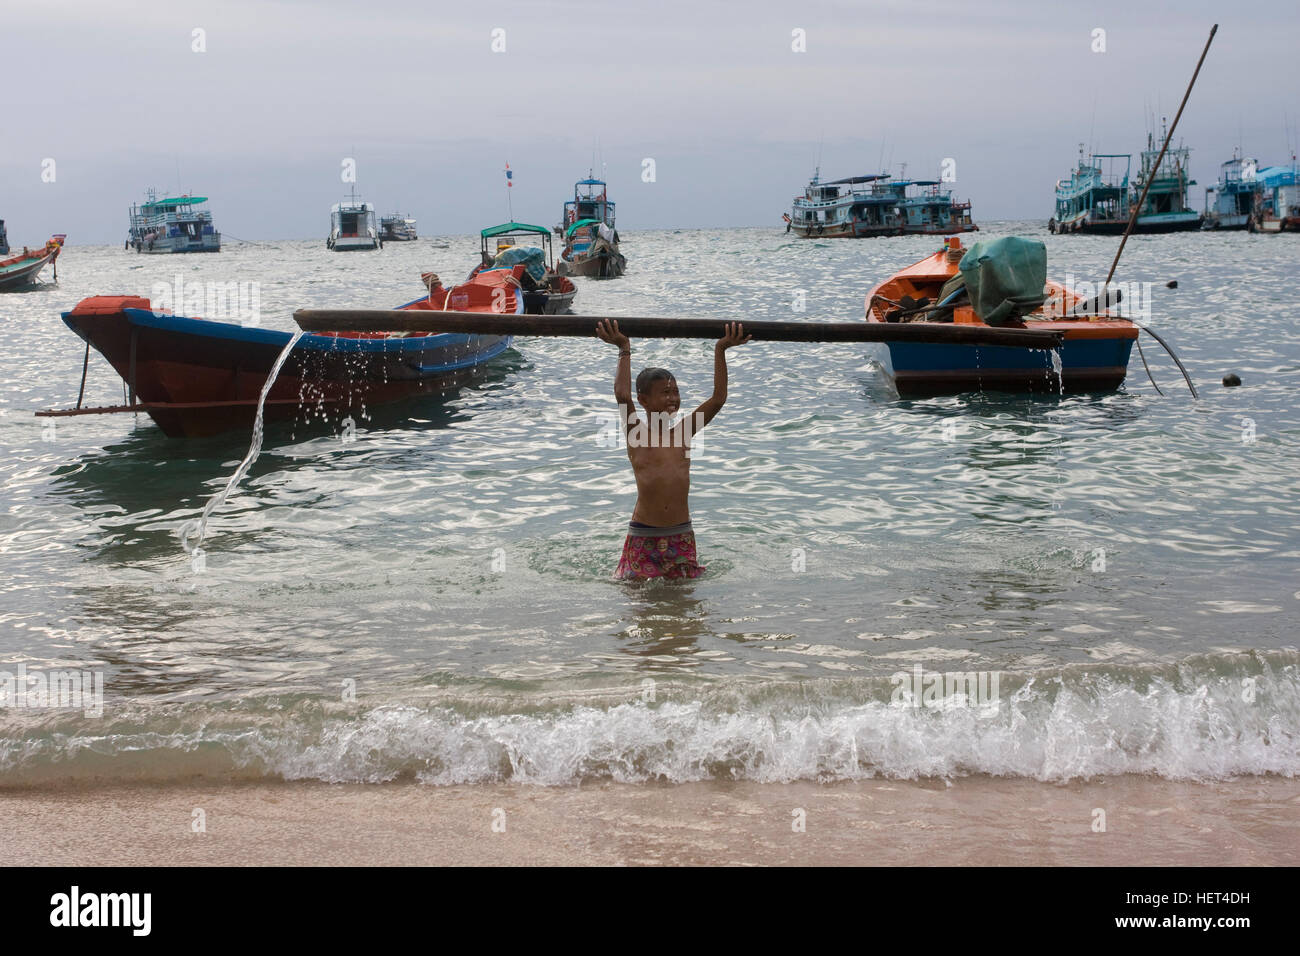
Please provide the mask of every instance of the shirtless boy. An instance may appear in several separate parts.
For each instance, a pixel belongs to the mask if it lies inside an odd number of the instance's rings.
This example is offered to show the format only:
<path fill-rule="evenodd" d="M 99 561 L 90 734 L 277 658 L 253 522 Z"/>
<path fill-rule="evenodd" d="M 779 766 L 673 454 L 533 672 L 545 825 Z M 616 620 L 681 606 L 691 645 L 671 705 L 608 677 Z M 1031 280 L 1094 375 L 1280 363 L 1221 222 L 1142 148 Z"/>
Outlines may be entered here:
<path fill-rule="evenodd" d="M 614 392 L 626 430 L 627 450 L 637 484 L 638 496 L 615 577 L 627 579 L 697 577 L 707 569 L 698 565 L 688 506 L 691 435 L 710 423 L 727 399 L 726 349 L 749 342 L 740 323 L 727 323 L 726 333 L 715 345 L 714 393 L 688 417 L 668 428 L 668 421 L 681 407 L 676 378 L 664 368 L 645 368 L 637 377 L 637 396 L 649 421 L 639 422 L 631 399 L 631 349 L 628 337 L 619 331 L 617 320 L 600 320 L 596 336 L 620 349 Z"/>

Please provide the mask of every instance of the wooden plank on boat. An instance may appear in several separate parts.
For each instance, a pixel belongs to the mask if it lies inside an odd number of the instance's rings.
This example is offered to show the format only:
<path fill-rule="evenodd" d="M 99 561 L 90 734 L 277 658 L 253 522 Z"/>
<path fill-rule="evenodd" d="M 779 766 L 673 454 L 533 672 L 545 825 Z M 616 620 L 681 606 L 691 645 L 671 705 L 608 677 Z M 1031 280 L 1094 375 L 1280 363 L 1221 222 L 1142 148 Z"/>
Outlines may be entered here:
<path fill-rule="evenodd" d="M 300 309 L 293 314 L 299 327 L 310 332 L 404 332 L 427 333 L 447 332 L 494 335 L 595 337 L 596 325 L 606 317 L 590 316 L 547 316 L 423 310 Z M 1056 331 L 933 323 L 830 322 L 804 321 L 744 321 L 744 331 L 758 341 L 831 342 L 891 342 L 997 346 L 1048 349 L 1059 348 L 1064 336 Z M 715 319 L 613 316 L 621 332 L 633 338 L 720 338 L 725 332 L 726 319 Z"/>

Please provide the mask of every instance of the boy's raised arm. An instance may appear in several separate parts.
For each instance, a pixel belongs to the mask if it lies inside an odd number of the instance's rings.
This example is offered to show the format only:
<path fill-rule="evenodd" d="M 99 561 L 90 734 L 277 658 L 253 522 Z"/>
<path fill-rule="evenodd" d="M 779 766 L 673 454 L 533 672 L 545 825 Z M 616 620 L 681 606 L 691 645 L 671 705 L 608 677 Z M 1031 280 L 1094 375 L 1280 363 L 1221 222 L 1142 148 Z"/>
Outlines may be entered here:
<path fill-rule="evenodd" d="M 697 408 L 692 419 L 692 427 L 697 430 L 708 424 L 716 415 L 726 402 L 728 390 L 728 374 L 725 353 L 728 348 L 747 343 L 752 337 L 745 334 L 741 323 L 727 323 L 726 334 L 718 340 L 715 347 L 714 393 Z"/>
<path fill-rule="evenodd" d="M 621 404 L 631 404 L 631 387 L 630 364 L 631 349 L 628 337 L 620 332 L 616 320 L 602 319 L 597 324 L 596 334 L 601 340 L 619 347 L 620 355 L 615 378 L 614 393 L 616 400 Z"/>
<path fill-rule="evenodd" d="M 629 338 L 619 331 L 617 320 L 601 319 L 597 325 L 596 334 L 601 340 L 618 346 L 620 351 L 614 386 L 614 397 L 621 408 L 625 407 L 625 424 L 630 425 L 633 417 L 630 365 L 631 350 Z"/>

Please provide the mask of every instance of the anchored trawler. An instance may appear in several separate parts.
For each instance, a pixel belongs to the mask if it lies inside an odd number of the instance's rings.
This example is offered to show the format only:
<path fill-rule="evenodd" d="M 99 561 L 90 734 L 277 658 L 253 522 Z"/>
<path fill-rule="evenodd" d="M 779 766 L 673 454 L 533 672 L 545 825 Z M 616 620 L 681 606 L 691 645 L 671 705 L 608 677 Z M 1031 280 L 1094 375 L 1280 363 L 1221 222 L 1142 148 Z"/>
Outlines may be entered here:
<path fill-rule="evenodd" d="M 382 241 L 413 241 L 418 239 L 416 220 L 400 212 L 380 218 L 380 237 Z"/>
<path fill-rule="evenodd" d="M 211 212 L 195 208 L 207 202 L 207 197 L 186 196 L 158 198 L 153 188 L 147 191 L 147 201 L 142 204 L 132 204 L 129 213 L 129 231 L 125 246 L 139 253 L 162 254 L 198 252 L 216 252 L 220 250 L 220 234 L 214 227 Z"/>
<path fill-rule="evenodd" d="M 1196 184 L 1189 176 L 1189 148 L 1183 146 L 1167 150 L 1157 166 L 1160 149 L 1149 132 L 1147 148 L 1141 155 L 1142 168 L 1134 184 L 1134 202 L 1139 197 L 1149 179 L 1150 185 L 1144 205 L 1139 210 L 1134 232 L 1163 232 L 1200 229 L 1201 214 L 1189 207 L 1187 196 L 1189 187 Z M 1162 143 L 1166 136 L 1162 130 Z"/>
<path fill-rule="evenodd" d="M 785 215 L 787 230 L 803 238 L 855 238 L 917 234 L 949 234 L 979 230 L 971 219 L 970 202 L 953 203 L 951 191 L 945 191 L 939 181 L 914 181 L 892 177 L 887 173 L 861 175 L 821 183 L 819 167 L 802 195 L 792 201 L 792 214 Z M 918 190 L 909 195 L 909 187 Z"/>
<path fill-rule="evenodd" d="M 328 249 L 335 251 L 372 250 L 381 247 L 376 221 L 374 204 L 357 199 L 354 188 L 351 196 L 331 208 L 331 229 L 326 245 Z"/>
<path fill-rule="evenodd" d="M 588 178 L 575 183 L 574 199 L 564 204 L 561 228 L 565 243 L 561 256 L 561 271 L 568 274 L 597 278 L 612 278 L 624 275 L 626 260 L 620 250 L 619 238 L 615 226 L 615 203 L 607 199 L 607 183 L 590 177 L 590 173 Z"/>
<path fill-rule="evenodd" d="M 1269 232 L 1300 231 L 1300 171 L 1293 156 L 1291 165 L 1285 166 L 1270 166 L 1257 172 L 1260 189 L 1255 212 L 1248 226 L 1252 231 Z"/>
<path fill-rule="evenodd" d="M 1258 160 L 1242 158 L 1235 149 L 1233 158 L 1222 164 L 1220 178 L 1215 185 L 1206 188 L 1206 207 L 1203 216 L 1201 228 L 1206 230 L 1221 229 L 1244 229 L 1248 227 L 1262 186 L 1256 177 Z M 1212 193 L 1214 197 L 1213 206 L 1209 202 Z"/>
<path fill-rule="evenodd" d="M 1057 233 L 1123 234 L 1133 209 L 1149 179 L 1150 185 L 1146 199 L 1133 227 L 1133 233 L 1157 233 L 1198 229 L 1201 222 L 1201 214 L 1190 208 L 1187 201 L 1188 187 L 1196 183 L 1188 177 L 1189 148 L 1169 149 L 1156 169 L 1155 164 L 1160 151 L 1149 135 L 1148 148 L 1141 153 L 1141 169 L 1135 180 L 1130 180 L 1132 154 L 1086 154 L 1081 144 L 1078 164 L 1069 178 L 1057 181 L 1055 211 L 1048 223 L 1049 232 Z"/>

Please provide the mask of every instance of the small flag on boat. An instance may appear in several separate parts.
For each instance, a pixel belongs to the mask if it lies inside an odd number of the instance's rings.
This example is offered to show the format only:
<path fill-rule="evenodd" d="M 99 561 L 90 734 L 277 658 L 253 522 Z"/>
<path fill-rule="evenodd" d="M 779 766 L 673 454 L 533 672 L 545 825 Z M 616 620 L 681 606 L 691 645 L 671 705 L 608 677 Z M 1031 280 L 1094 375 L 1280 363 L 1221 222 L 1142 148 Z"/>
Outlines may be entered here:
<path fill-rule="evenodd" d="M 510 169 L 508 162 L 507 161 L 505 168 L 506 177 L 507 181 L 507 187 L 509 188 L 513 186 L 512 179 L 512 172 Z"/>

